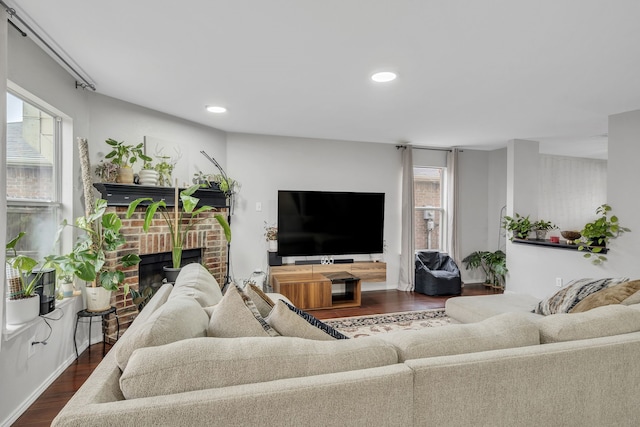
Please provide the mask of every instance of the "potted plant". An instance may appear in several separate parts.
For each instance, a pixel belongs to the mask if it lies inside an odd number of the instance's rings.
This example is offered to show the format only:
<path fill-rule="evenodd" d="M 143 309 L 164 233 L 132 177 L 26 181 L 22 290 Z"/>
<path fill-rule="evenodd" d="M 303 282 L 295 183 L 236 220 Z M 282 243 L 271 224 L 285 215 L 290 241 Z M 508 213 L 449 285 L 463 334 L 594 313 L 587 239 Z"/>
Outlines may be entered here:
<path fill-rule="evenodd" d="M 155 166 L 155 170 L 159 173 L 158 182 L 159 186 L 171 187 L 173 185 L 172 180 L 172 175 L 176 162 L 178 161 L 173 159 L 169 156 L 156 156 L 159 161 Z"/>
<path fill-rule="evenodd" d="M 481 268 L 485 276 L 484 284 L 488 286 L 498 288 L 504 288 L 506 274 L 508 271 L 506 265 L 506 254 L 500 250 L 494 252 L 486 251 L 475 251 L 462 260 L 467 270 L 471 270 Z"/>
<path fill-rule="evenodd" d="M 141 185 L 146 185 L 157 186 L 159 178 L 159 173 L 156 169 L 155 165 L 150 161 L 146 161 L 143 165 L 143 167 L 139 173 L 139 181 Z"/>
<path fill-rule="evenodd" d="M 512 231 L 512 236 L 511 241 L 515 238 L 520 239 L 526 239 L 530 233 L 532 229 L 532 224 L 528 216 L 524 217 L 515 212 L 515 217 L 505 216 L 502 225 L 507 231 Z"/>
<path fill-rule="evenodd" d="M 77 277 L 92 284 L 86 288 L 88 311 L 102 311 L 110 307 L 111 292 L 119 289 L 122 284 L 126 295 L 129 291 L 129 287 L 125 280 L 123 269 L 136 265 L 140 262 L 140 257 L 136 254 L 127 254 L 112 263 L 108 263 L 106 259 L 107 252 L 113 252 L 126 243 L 124 237 L 120 231 L 122 223 L 119 217 L 113 212 L 106 213 L 107 204 L 106 200 L 98 199 L 92 212 L 87 216 L 77 218 L 74 226 L 86 233 L 80 237 L 74 246 L 71 253 L 67 255 L 69 266 Z M 70 224 L 63 221 L 62 228 Z"/>
<path fill-rule="evenodd" d="M 179 192 L 179 202 L 178 199 L 178 190 L 176 187 L 176 194 L 174 206 L 171 211 L 167 208 L 166 203 L 162 200 L 154 202 L 151 198 L 140 198 L 135 200 L 130 203 L 126 214 L 126 218 L 130 218 L 139 204 L 145 202 L 150 202 L 146 209 L 143 228 L 147 233 L 157 211 L 161 216 L 165 221 L 169 229 L 171 237 L 170 241 L 172 250 L 172 267 L 165 267 L 165 272 L 174 273 L 177 277 L 181 264 L 183 247 L 188 233 L 197 222 L 202 218 L 197 216 L 201 213 L 215 210 L 215 208 L 207 205 L 198 207 L 199 199 L 192 196 L 200 187 L 199 183 Z M 226 240 L 230 243 L 231 237 L 231 232 L 230 227 L 226 219 L 220 214 L 213 215 L 223 228 Z"/>
<path fill-rule="evenodd" d="M 583 230 L 579 232 L 581 233 L 580 243 L 578 247 L 578 251 L 588 251 L 584 255 L 585 258 L 591 258 L 593 264 L 599 265 L 608 259 L 601 253 L 606 247 L 610 240 L 616 238 L 623 233 L 632 231 L 629 228 L 621 226 L 616 215 L 611 214 L 612 208 L 607 204 L 603 204 L 596 209 L 596 214 L 600 216 L 595 220 L 584 225 Z"/>
<path fill-rule="evenodd" d="M 118 172 L 118 165 L 110 161 L 105 162 L 104 160 L 101 160 L 99 164 L 95 167 L 94 174 L 99 178 L 101 182 L 108 183 L 115 183 L 117 178 Z"/>
<path fill-rule="evenodd" d="M 542 220 L 538 220 L 532 223 L 532 229 L 536 235 L 536 240 L 545 240 L 548 231 L 559 228 L 556 225 L 549 221 Z"/>
<path fill-rule="evenodd" d="M 13 256 L 9 256 L 6 261 L 6 279 L 8 284 L 7 319 L 7 324 L 18 324 L 25 323 L 36 318 L 40 312 L 40 296 L 36 293 L 41 277 L 47 272 L 52 271 L 51 268 L 58 269 L 65 257 L 54 255 L 46 256 L 41 267 L 36 268 L 41 264 L 34 259 L 25 255 L 17 253 L 16 246 L 22 237 L 26 235 L 26 232 L 21 232 L 6 244 L 6 251 L 13 251 Z"/>
<path fill-rule="evenodd" d="M 239 182 L 230 177 L 226 175 L 220 174 L 215 174 L 210 176 L 210 181 L 217 184 L 220 190 L 228 197 L 229 197 L 238 192 L 240 188 Z"/>
<path fill-rule="evenodd" d="M 277 234 L 278 230 L 276 226 L 272 225 L 268 225 L 265 220 L 265 237 L 267 242 L 269 246 L 269 252 L 277 252 Z"/>
<path fill-rule="evenodd" d="M 112 147 L 112 151 L 105 155 L 105 159 L 110 159 L 115 164 L 119 166 L 117 181 L 119 183 L 133 183 L 133 171 L 131 166 L 139 159 L 149 162 L 153 160 L 142 152 L 144 144 L 140 143 L 136 145 L 126 145 L 123 141 L 119 141 L 109 138 L 105 142 Z"/>

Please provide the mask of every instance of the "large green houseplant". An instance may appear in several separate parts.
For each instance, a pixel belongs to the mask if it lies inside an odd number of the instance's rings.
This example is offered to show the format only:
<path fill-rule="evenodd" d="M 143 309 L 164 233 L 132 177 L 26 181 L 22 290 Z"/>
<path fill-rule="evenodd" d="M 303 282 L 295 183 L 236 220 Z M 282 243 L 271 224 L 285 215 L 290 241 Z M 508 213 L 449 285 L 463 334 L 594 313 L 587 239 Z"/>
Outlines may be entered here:
<path fill-rule="evenodd" d="M 170 241 L 172 250 L 172 265 L 175 270 L 181 268 L 182 252 L 187 235 L 194 225 L 203 218 L 198 215 L 204 212 L 217 210 L 214 207 L 206 205 L 198 207 L 200 200 L 192 195 L 202 186 L 200 184 L 196 184 L 179 192 L 179 203 L 177 194 L 173 208 L 169 209 L 164 200 L 154 201 L 150 198 L 140 198 L 131 202 L 126 213 L 126 217 L 130 218 L 133 214 L 136 208 L 142 203 L 149 203 L 146 208 L 143 226 L 143 231 L 148 232 L 156 213 L 159 213 L 168 226 L 171 237 Z M 220 214 L 215 214 L 214 216 L 223 229 L 227 241 L 231 242 L 231 230 L 226 218 Z"/>
<path fill-rule="evenodd" d="M 500 250 L 494 252 L 486 251 L 476 251 L 470 254 L 462 260 L 467 270 L 482 269 L 485 276 L 484 283 L 490 286 L 498 288 L 504 288 L 505 282 L 505 277 L 508 270 L 506 264 L 506 254 Z"/>
<path fill-rule="evenodd" d="M 107 202 L 103 199 L 98 199 L 95 203 L 94 209 L 88 216 L 78 217 L 75 221 L 74 227 L 84 232 L 78 239 L 70 254 L 66 255 L 66 262 L 71 268 L 77 277 L 92 284 L 87 292 L 98 293 L 100 287 L 106 291 L 117 291 L 122 285 L 126 295 L 129 291 L 129 287 L 125 280 L 125 273 L 121 270 L 137 265 L 140 261 L 140 257 L 136 254 L 127 254 L 123 256 L 114 263 L 107 263 L 106 256 L 108 252 L 115 252 L 126 243 L 124 235 L 120 232 L 122 222 L 115 212 L 106 212 Z M 89 308 L 94 311 L 108 308 L 108 306 Z M 64 220 L 61 229 L 70 225 Z"/>
<path fill-rule="evenodd" d="M 612 208 L 607 204 L 603 204 L 596 209 L 596 214 L 600 216 L 593 221 L 586 224 L 580 233 L 581 235 L 580 243 L 578 247 L 578 251 L 588 251 L 584 255 L 585 258 L 590 258 L 593 264 L 599 265 L 608 259 L 602 252 L 611 239 L 615 239 L 620 235 L 631 230 L 620 225 L 618 217 L 612 214 Z"/>

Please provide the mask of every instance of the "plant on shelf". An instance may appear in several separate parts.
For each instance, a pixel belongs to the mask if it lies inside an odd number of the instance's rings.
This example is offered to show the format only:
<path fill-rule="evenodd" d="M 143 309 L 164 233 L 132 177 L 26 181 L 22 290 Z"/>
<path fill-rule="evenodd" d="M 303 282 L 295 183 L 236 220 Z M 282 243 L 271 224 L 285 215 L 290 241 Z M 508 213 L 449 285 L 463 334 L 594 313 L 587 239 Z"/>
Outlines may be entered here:
<path fill-rule="evenodd" d="M 221 191 L 228 197 L 232 196 L 234 194 L 238 193 L 241 186 L 239 182 L 230 177 L 226 175 L 220 174 L 215 174 L 210 176 L 210 182 L 216 183 Z"/>
<path fill-rule="evenodd" d="M 500 250 L 494 252 L 486 251 L 475 251 L 462 260 L 467 270 L 473 270 L 479 268 L 481 268 L 485 276 L 484 283 L 490 286 L 503 289 L 505 284 L 505 276 L 508 271 L 506 265 L 506 254 Z"/>
<path fill-rule="evenodd" d="M 192 180 L 193 184 L 199 184 L 203 186 L 204 188 L 211 187 L 211 176 L 210 174 L 206 174 L 201 171 L 196 172 L 198 173 L 194 173 L 194 177 Z"/>
<path fill-rule="evenodd" d="M 596 209 L 596 214 L 600 216 L 595 220 L 584 225 L 583 231 L 580 231 L 581 236 L 578 251 L 588 251 L 584 255 L 585 258 L 591 258 L 592 263 L 597 265 L 607 260 L 607 257 L 602 254 L 603 249 L 607 246 L 610 240 L 616 238 L 622 234 L 631 231 L 629 228 L 620 226 L 618 216 L 611 214 L 612 208 L 607 204 L 603 204 Z"/>
<path fill-rule="evenodd" d="M 158 182 L 159 178 L 159 173 L 156 169 L 156 166 L 150 161 L 146 161 L 143 165 L 142 169 L 139 173 L 139 183 L 142 185 L 147 185 L 156 186 Z"/>
<path fill-rule="evenodd" d="M 95 175 L 99 178 L 101 182 L 108 183 L 115 183 L 117 178 L 118 170 L 119 166 L 110 161 L 105 162 L 104 160 L 101 160 L 94 170 Z"/>
<path fill-rule="evenodd" d="M 273 252 L 277 251 L 278 228 L 274 225 L 270 225 L 265 221 L 264 225 L 265 229 L 265 233 L 264 235 L 269 246 L 269 252 Z"/>
<path fill-rule="evenodd" d="M 170 187 L 173 185 L 172 180 L 172 174 L 176 164 L 177 160 L 172 158 L 169 156 L 157 156 L 158 162 L 155 166 L 155 170 L 159 173 L 158 184 L 160 186 Z"/>
<path fill-rule="evenodd" d="M 511 241 L 515 238 L 520 239 L 526 239 L 532 230 L 532 224 L 528 216 L 524 217 L 516 213 L 514 217 L 509 216 L 505 216 L 503 222 L 502 227 L 508 231 L 512 231 L 512 236 Z"/>
<path fill-rule="evenodd" d="M 549 221 L 541 220 L 537 220 L 530 225 L 532 225 L 532 229 L 536 234 L 536 240 L 545 240 L 547 233 L 551 230 L 559 228 L 556 225 Z"/>
<path fill-rule="evenodd" d="M 148 232 L 155 215 L 157 211 L 165 221 L 169 229 L 172 252 L 172 265 L 175 270 L 181 267 L 182 252 L 188 233 L 196 223 L 202 219 L 198 215 L 204 212 L 217 210 L 215 208 L 207 205 L 198 207 L 199 199 L 193 196 L 196 190 L 202 187 L 198 184 L 194 185 L 181 191 L 178 198 L 178 190 L 176 187 L 176 195 L 173 208 L 169 210 L 164 200 L 154 201 L 150 198 L 140 198 L 135 200 L 130 203 L 126 214 L 126 218 L 130 218 L 139 204 L 145 202 L 150 202 L 146 208 L 143 226 L 143 231 Z M 231 232 L 230 227 L 226 219 L 220 214 L 215 214 L 214 216 L 223 229 L 227 242 L 231 242 Z"/>
<path fill-rule="evenodd" d="M 137 265 L 140 261 L 140 257 L 136 254 L 127 254 L 112 262 L 107 262 L 107 253 L 116 251 L 126 243 L 125 236 L 120 232 L 122 222 L 115 212 L 106 212 L 107 202 L 103 199 L 97 199 L 93 211 L 87 216 L 78 217 L 73 225 L 69 224 L 66 220 L 62 222 L 61 230 L 68 225 L 86 232 L 79 237 L 72 250 L 66 257 L 75 275 L 82 280 L 92 283 L 89 289 L 98 294 L 99 288 L 109 291 L 116 291 L 122 286 L 126 295 L 129 291 L 129 287 L 125 280 L 125 273 L 121 270 Z M 102 300 L 98 305 L 104 305 L 101 307 L 89 307 L 93 312 L 108 308 L 108 299 L 106 308 Z"/>
<path fill-rule="evenodd" d="M 105 159 L 110 159 L 115 164 L 119 166 L 119 172 L 117 182 L 124 183 L 133 183 L 133 172 L 131 168 L 134 163 L 139 159 L 149 162 L 153 159 L 143 153 L 144 142 L 136 145 L 127 145 L 122 141 L 117 141 L 110 138 L 105 141 L 112 149 L 105 157 Z"/>

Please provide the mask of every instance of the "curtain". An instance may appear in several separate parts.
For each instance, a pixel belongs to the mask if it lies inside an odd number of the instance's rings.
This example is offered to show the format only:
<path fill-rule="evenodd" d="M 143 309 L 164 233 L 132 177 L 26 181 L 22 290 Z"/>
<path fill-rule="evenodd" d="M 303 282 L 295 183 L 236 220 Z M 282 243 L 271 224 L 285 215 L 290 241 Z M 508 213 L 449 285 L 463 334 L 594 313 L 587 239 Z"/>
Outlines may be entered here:
<path fill-rule="evenodd" d="M 412 291 L 414 288 L 414 274 L 415 270 L 414 257 L 414 208 L 413 169 L 413 161 L 412 148 L 405 146 L 400 148 L 401 152 L 402 166 L 402 205 L 401 218 L 402 222 L 401 239 L 400 267 L 398 289 L 404 291 Z"/>
<path fill-rule="evenodd" d="M 0 162 L 3 178 L 2 182 L 6 183 L 6 124 L 7 120 L 6 109 L 6 99 L 8 70 L 7 66 L 8 28 L 7 19 L 3 18 L 0 22 L 0 92 L 4 94 L 4 98 L 0 106 Z M 0 246 L 6 246 L 6 227 L 7 223 L 6 210 L 6 184 L 0 184 L 0 198 L 3 202 L 0 206 L 0 221 L 2 231 L 0 234 Z M 5 303 L 5 291 L 8 287 L 5 285 L 6 275 L 4 280 L 0 280 L 0 331 L 4 330 L 4 316 L 3 312 Z M 0 252 L 0 264 L 5 266 L 5 251 Z M 0 339 L 0 347 L 3 340 L 4 339 Z"/>
<path fill-rule="evenodd" d="M 447 237 L 446 246 L 447 252 L 459 266 L 461 262 L 459 255 L 458 234 L 459 186 L 459 181 L 458 177 L 459 173 L 458 166 L 459 149 L 453 148 L 447 155 Z"/>

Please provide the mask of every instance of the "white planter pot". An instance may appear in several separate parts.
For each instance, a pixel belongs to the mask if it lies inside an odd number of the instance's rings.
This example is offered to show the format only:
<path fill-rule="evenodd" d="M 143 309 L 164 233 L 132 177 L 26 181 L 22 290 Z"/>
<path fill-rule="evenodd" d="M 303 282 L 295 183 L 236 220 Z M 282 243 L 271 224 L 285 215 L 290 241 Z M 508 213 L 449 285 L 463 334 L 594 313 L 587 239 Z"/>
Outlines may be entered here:
<path fill-rule="evenodd" d="M 278 247 L 278 243 L 277 240 L 268 240 L 268 251 L 271 252 L 277 252 Z"/>
<path fill-rule="evenodd" d="M 94 312 L 98 312 L 106 310 L 110 308 L 111 291 L 105 289 L 101 286 L 97 286 L 95 287 L 86 287 L 86 295 L 87 311 Z"/>
<path fill-rule="evenodd" d="M 139 172 L 139 181 L 141 185 L 157 186 L 159 175 L 157 171 L 148 169 L 144 169 Z"/>
<path fill-rule="evenodd" d="M 6 314 L 7 324 L 16 325 L 26 323 L 37 318 L 40 312 L 40 300 L 39 295 L 35 294 L 33 297 L 13 300 L 8 299 L 6 302 Z"/>
<path fill-rule="evenodd" d="M 74 291 L 74 287 L 73 282 L 62 282 L 60 286 L 61 286 L 62 291 L 63 295 L 65 298 L 73 296 Z"/>

